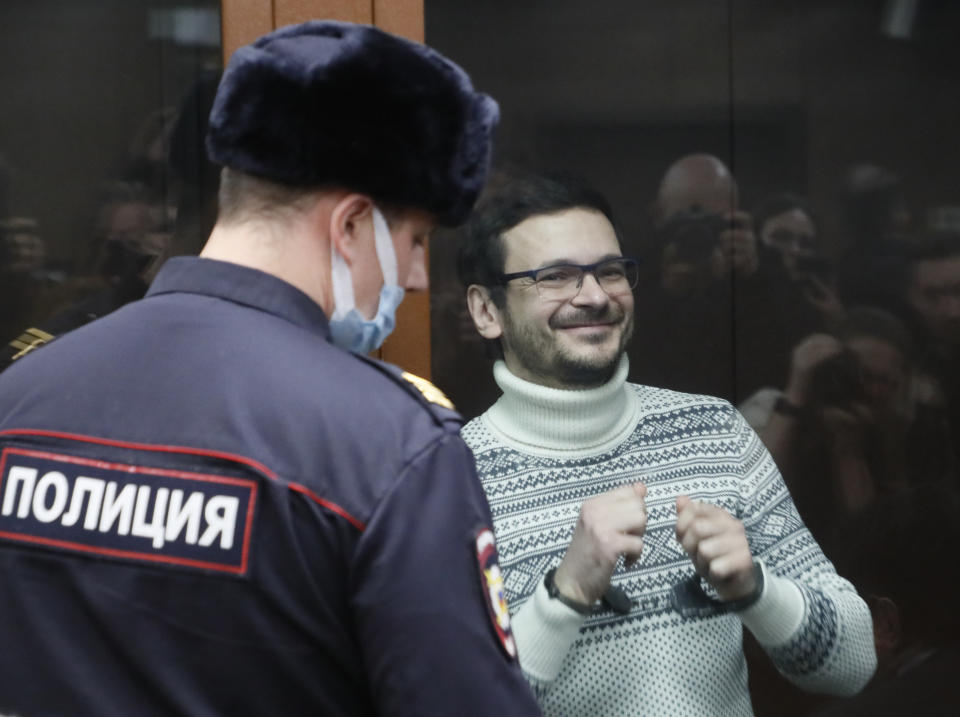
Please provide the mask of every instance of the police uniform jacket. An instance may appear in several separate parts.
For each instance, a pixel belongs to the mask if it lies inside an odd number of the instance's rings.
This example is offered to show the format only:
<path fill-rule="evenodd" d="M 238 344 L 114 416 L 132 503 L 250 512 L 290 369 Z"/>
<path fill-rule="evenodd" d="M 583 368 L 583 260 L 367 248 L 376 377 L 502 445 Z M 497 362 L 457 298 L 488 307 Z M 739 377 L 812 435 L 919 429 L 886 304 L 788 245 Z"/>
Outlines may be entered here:
<path fill-rule="evenodd" d="M 516 662 L 489 528 L 490 515 L 455 413 L 430 402 L 393 367 L 346 353 L 329 343 L 327 319 L 319 306 L 291 285 L 254 269 L 206 259 L 181 257 L 168 261 L 145 298 L 31 352 L 0 377 L 0 714 L 35 715 L 481 715 L 538 713 Z"/>

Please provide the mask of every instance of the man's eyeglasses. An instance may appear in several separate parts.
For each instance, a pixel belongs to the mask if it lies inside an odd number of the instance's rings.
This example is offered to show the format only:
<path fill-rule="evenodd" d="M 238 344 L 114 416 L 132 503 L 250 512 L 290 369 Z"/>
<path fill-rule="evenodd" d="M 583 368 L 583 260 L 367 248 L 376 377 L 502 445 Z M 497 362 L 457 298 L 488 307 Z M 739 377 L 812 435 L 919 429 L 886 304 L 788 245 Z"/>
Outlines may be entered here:
<path fill-rule="evenodd" d="M 592 274 L 602 289 L 611 297 L 630 292 L 637 285 L 639 278 L 638 261 L 628 257 L 615 257 L 587 265 L 569 264 L 559 264 L 533 270 L 504 274 L 499 278 L 502 284 L 517 279 L 526 278 L 534 283 L 541 299 L 546 301 L 557 300 L 568 300 L 576 296 L 581 290 L 585 274 Z"/>

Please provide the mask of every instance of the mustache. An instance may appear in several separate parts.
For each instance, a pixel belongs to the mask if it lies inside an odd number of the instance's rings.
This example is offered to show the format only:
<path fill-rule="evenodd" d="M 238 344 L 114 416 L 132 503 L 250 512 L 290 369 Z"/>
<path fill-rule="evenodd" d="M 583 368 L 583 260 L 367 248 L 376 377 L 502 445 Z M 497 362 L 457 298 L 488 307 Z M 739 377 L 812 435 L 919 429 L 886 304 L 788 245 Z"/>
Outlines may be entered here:
<path fill-rule="evenodd" d="M 565 314 L 552 316 L 548 325 L 554 329 L 593 324 L 614 324 L 623 322 L 625 313 L 622 307 L 612 304 L 598 309 L 577 309 Z"/>

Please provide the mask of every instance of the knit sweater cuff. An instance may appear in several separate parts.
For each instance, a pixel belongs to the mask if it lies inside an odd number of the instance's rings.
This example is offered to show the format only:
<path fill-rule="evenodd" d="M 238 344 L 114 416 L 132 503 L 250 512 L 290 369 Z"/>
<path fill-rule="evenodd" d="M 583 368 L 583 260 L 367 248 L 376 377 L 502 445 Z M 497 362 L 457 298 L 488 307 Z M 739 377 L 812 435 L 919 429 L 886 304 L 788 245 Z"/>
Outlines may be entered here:
<path fill-rule="evenodd" d="M 773 647 L 784 644 L 792 637 L 799 628 L 803 620 L 805 611 L 805 602 L 801 590 L 789 579 L 776 576 L 770 573 L 762 561 L 759 561 L 764 575 L 764 587 L 762 595 L 755 604 L 739 613 L 743 623 L 764 647 Z"/>
<path fill-rule="evenodd" d="M 514 615 L 511 621 L 519 658 L 523 671 L 530 677 L 544 683 L 553 682 L 559 674 L 564 660 L 584 621 L 585 617 L 560 602 L 549 597 L 544 584 L 541 580 L 533 595 Z"/>

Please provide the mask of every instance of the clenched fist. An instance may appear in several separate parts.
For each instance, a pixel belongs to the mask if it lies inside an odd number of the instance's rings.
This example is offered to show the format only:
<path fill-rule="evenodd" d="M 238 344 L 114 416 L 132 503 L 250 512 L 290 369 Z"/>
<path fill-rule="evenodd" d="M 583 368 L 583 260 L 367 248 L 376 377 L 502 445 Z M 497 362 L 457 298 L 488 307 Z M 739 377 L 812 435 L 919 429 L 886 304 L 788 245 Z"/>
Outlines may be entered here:
<path fill-rule="evenodd" d="M 641 482 L 611 490 L 583 503 L 573 537 L 564 557 L 555 574 L 554 581 L 561 595 L 588 606 L 599 600 L 607 589 L 617 560 L 623 554 L 629 564 L 638 559 L 642 550 L 647 517 L 645 504 L 646 486 Z"/>
<path fill-rule="evenodd" d="M 757 586 L 753 563 L 743 524 L 726 510 L 708 503 L 692 500 L 686 496 L 679 496 L 676 502 L 678 516 L 676 526 L 676 536 L 693 563 L 698 574 L 710 584 L 724 601 L 738 600 L 753 594 Z"/>

